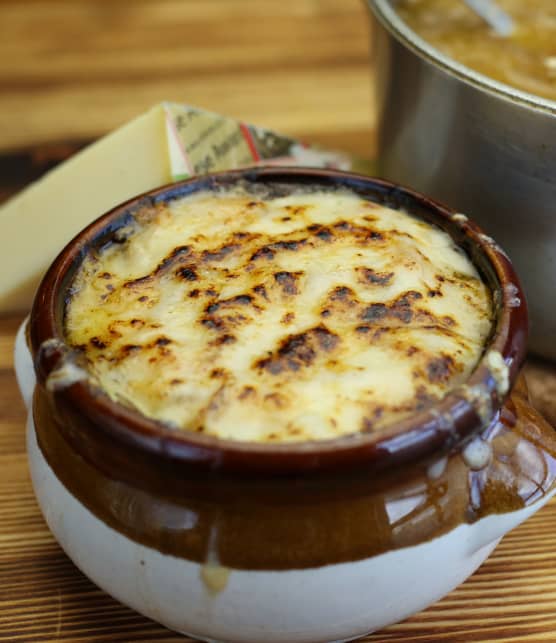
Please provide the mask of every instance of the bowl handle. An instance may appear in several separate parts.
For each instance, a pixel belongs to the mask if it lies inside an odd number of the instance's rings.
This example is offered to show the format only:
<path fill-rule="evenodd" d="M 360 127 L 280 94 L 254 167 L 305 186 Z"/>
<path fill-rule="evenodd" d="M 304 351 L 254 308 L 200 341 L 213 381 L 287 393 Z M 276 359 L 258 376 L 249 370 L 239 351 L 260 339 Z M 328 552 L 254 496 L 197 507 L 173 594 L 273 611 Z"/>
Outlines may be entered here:
<path fill-rule="evenodd" d="M 491 515 L 472 524 L 473 530 L 473 537 L 470 542 L 474 550 L 478 550 L 487 544 L 500 538 L 506 533 L 516 527 L 550 500 L 556 493 L 556 475 L 550 466 L 548 467 L 546 477 L 542 484 L 545 493 L 539 498 L 521 509 L 504 513 Z M 544 418 L 534 407 L 531 403 L 525 378 L 521 375 L 518 379 L 511 395 L 516 415 L 517 421 L 522 424 L 523 439 L 527 440 L 527 430 L 531 437 L 530 441 L 539 452 L 543 452 L 553 460 L 556 446 L 556 440 L 552 437 L 550 449 L 546 441 L 542 446 L 542 440 L 538 440 L 538 436 L 551 436 L 554 431 Z"/>
<path fill-rule="evenodd" d="M 28 410 L 31 409 L 32 400 L 36 379 L 32 357 L 26 339 L 26 330 L 29 319 L 28 316 L 20 326 L 16 336 L 14 347 L 14 367 L 19 388 L 24 402 Z"/>

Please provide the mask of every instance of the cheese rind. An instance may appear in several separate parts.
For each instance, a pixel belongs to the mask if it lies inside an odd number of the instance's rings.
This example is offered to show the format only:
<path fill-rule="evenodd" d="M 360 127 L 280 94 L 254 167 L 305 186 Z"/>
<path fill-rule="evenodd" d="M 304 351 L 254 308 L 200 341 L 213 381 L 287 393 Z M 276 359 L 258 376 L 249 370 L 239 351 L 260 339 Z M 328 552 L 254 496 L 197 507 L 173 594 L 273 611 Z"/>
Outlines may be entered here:
<path fill-rule="evenodd" d="M 492 325 L 492 297 L 469 259 L 444 231 L 409 215 L 366 200 L 347 190 L 330 191 L 289 188 L 281 195 L 255 187 L 219 192 L 202 192 L 138 213 L 126 239 L 85 260 L 72 286 L 73 294 L 66 311 L 67 342 L 85 358 L 91 375 L 112 398 L 176 428 L 244 441 L 275 442 L 328 439 L 351 433 L 377 431 L 429 405 L 466 380 L 481 355 Z"/>

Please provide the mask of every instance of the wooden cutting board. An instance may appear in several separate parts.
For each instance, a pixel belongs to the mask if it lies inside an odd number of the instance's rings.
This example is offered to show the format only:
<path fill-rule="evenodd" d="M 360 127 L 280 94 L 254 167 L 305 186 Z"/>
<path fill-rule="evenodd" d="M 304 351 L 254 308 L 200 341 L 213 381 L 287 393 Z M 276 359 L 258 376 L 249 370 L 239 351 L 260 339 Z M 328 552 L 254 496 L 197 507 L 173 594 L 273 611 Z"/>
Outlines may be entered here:
<path fill-rule="evenodd" d="M 364 157 L 372 156 L 374 106 L 370 89 L 369 42 L 365 5 L 359 0 L 120 0 L 0 0 L 0 201 L 90 140 L 164 99 L 194 104 Z M 0 317 L 0 642 L 87 641 L 93 642 L 186 641 L 122 606 L 93 585 L 73 565 L 51 537 L 34 500 L 26 462 L 24 435 L 25 414 L 12 369 L 12 342 L 22 316 Z M 556 641 L 556 500 L 504 539 L 493 555 L 472 578 L 436 605 L 400 624 L 366 638 L 365 642 L 443 642 Z M 556 424 L 556 367 L 532 362 L 527 368 L 539 407 Z"/>

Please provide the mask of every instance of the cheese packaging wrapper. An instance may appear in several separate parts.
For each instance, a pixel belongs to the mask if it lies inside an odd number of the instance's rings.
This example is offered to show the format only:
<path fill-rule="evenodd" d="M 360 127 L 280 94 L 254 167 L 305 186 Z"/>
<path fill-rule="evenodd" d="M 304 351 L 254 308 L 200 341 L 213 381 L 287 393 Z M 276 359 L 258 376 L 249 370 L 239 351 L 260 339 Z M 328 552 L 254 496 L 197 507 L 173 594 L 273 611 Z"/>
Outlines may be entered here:
<path fill-rule="evenodd" d="M 94 220 L 120 203 L 151 189 L 198 174 L 263 164 L 288 165 L 352 169 L 353 160 L 342 154 L 322 151 L 261 128 L 188 106 L 171 103 L 162 103 L 84 149 L 52 170 L 0 207 L 0 237 L 3 247 L 0 275 L 0 314 L 11 311 L 24 311 L 29 308 L 42 275 L 59 252 L 77 233 Z"/>

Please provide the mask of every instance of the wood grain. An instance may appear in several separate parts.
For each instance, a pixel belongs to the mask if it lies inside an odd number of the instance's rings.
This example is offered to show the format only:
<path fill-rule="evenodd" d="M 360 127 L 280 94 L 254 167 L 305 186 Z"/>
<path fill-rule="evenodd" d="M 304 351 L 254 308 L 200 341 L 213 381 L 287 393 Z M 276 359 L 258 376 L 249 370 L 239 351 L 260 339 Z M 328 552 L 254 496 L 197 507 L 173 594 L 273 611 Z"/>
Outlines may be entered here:
<path fill-rule="evenodd" d="M 356 0 L 159 0 L 155 1 L 110 0 L 0 0 L 0 150 L 66 140 L 91 139 L 118 126 L 163 99 L 184 102 L 270 127 L 291 135 L 369 157 L 372 147 L 372 116 L 368 46 L 368 23 L 363 4 Z"/>
<path fill-rule="evenodd" d="M 364 4 L 356 0 L 27 0 L 0 0 L 0 200 L 82 145 L 163 99 L 191 103 L 369 158 L 373 152 L 373 110 L 368 59 L 368 30 Z M 26 462 L 24 435 L 25 414 L 12 369 L 12 343 L 21 317 L 0 317 L 0 641 L 91 641 L 95 642 L 186 641 L 124 607 L 99 590 L 76 569 L 51 537 L 34 500 Z M 556 544 L 556 499 L 521 527 L 507 536 L 493 555 L 471 579 L 434 606 L 402 623 L 363 639 L 368 643 L 449 642 L 556 641 Z M 538 406 L 556 423 L 556 366 L 532 362 L 527 368 Z"/>

